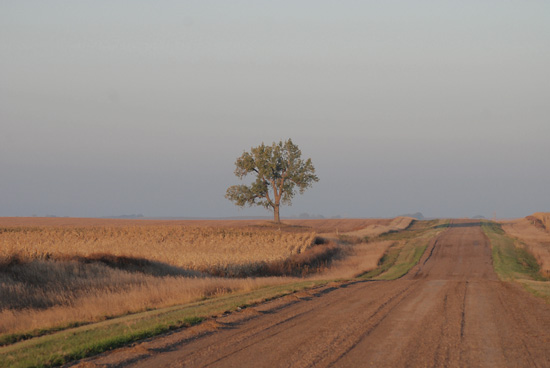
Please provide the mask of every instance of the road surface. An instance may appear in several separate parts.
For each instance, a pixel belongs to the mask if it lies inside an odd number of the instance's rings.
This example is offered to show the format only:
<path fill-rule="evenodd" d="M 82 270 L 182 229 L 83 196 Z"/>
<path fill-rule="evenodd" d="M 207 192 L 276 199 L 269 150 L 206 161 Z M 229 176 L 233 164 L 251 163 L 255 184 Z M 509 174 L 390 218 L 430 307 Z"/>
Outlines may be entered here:
<path fill-rule="evenodd" d="M 225 316 L 198 326 L 83 362 L 90 366 L 165 367 L 498 367 L 550 367 L 550 305 L 528 294 L 515 284 L 499 281 L 493 270 L 489 244 L 478 223 L 462 221 L 455 223 L 432 243 L 417 266 L 400 280 L 361 282 L 303 292 Z"/>

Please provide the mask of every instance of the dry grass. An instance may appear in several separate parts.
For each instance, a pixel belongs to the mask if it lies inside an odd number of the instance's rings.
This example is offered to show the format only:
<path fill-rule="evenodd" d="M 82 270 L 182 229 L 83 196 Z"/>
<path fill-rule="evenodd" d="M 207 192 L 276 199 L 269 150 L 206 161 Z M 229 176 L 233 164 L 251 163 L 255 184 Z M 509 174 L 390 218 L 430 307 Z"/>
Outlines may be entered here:
<path fill-rule="evenodd" d="M 44 329 L 76 322 L 91 322 L 139 311 L 185 303 L 234 291 L 249 291 L 263 286 L 281 284 L 290 280 L 282 278 L 231 279 L 215 278 L 161 277 L 130 273 L 98 266 L 92 268 L 80 265 L 48 264 L 53 262 L 44 262 L 39 266 L 34 265 L 35 270 L 49 268 L 49 274 L 35 274 L 49 280 L 46 284 L 22 285 L 18 283 L 12 284 L 7 291 L 9 302 L 0 309 L 0 333 L 10 333 L 40 329 Z M 70 276 L 65 273 L 66 269 L 72 267 L 80 267 L 84 273 L 97 273 L 98 279 L 87 278 L 85 274 L 75 278 L 74 274 Z M 8 308 L 14 306 L 26 305 L 26 308 Z M 56 279 L 55 274 L 64 279 Z M 71 283 L 70 278 L 74 278 Z"/>
<path fill-rule="evenodd" d="M 184 269 L 202 271 L 211 268 L 222 268 L 227 266 L 242 267 L 259 262 L 271 262 L 285 259 L 294 254 L 301 253 L 313 244 L 316 235 L 310 232 L 290 233 L 272 230 L 220 228 L 196 228 L 176 226 L 142 226 L 108 227 L 60 227 L 29 227 L 7 228 L 0 230 L 0 264 L 21 263 L 44 259 L 65 260 L 77 257 L 88 258 L 100 254 L 159 262 Z"/>
<path fill-rule="evenodd" d="M 360 230 L 370 226 L 377 226 L 379 225 L 384 226 L 390 224 L 394 219 L 313 219 L 309 220 L 305 219 L 301 220 L 295 219 L 293 220 L 286 220 L 283 222 L 292 227 L 300 227 L 304 229 L 310 229 L 320 234 L 335 233 L 343 233 Z"/>
<path fill-rule="evenodd" d="M 546 277 L 550 277 L 550 233 L 544 225 L 548 223 L 548 219 L 550 219 L 550 214 L 546 213 L 539 213 L 520 219 L 502 222 L 502 228 L 508 235 L 516 239 L 520 245 L 524 246 L 530 253 L 534 255 L 541 268 L 541 274 Z"/>
<path fill-rule="evenodd" d="M 246 291 L 265 286 L 285 283 L 296 279 L 288 277 L 272 277 L 231 279 L 213 276 L 281 275 L 304 276 L 325 271 L 323 278 L 349 278 L 375 267 L 391 242 L 375 242 L 344 246 L 331 242 L 318 241 L 316 233 L 349 232 L 367 228 L 370 236 L 380 230 L 386 231 L 406 227 L 406 220 L 295 220 L 279 225 L 260 220 L 246 221 L 163 221 L 51 218 L 0 218 L 0 334 L 13 333 L 77 323 L 96 321 L 128 313 L 189 302 L 234 291 Z"/>
<path fill-rule="evenodd" d="M 132 219 L 110 219 L 88 218 L 61 218 L 39 217 L 0 217 L 0 227 L 37 227 L 41 226 L 54 227 L 118 227 L 141 226 L 176 226 L 187 227 L 240 228 L 269 228 L 279 230 L 286 232 L 305 231 L 313 231 L 317 233 L 327 233 L 355 231 L 373 225 L 386 225 L 392 222 L 392 219 L 300 219 L 284 220 L 282 225 L 274 224 L 273 222 L 264 220 L 154 220 Z"/>
<path fill-rule="evenodd" d="M 534 213 L 533 215 L 528 217 L 528 219 L 533 218 L 534 218 L 535 225 L 538 221 L 543 226 L 546 231 L 550 231 L 550 213 L 537 212 L 539 213 Z"/>
<path fill-rule="evenodd" d="M 232 280 L 205 276 L 202 272 L 230 270 L 234 273 L 244 273 L 260 264 L 276 264 L 284 261 L 293 255 L 299 255 L 314 244 L 315 234 L 311 232 L 292 233 L 260 228 L 230 228 L 190 227 L 150 224 L 146 226 L 90 226 L 86 227 L 50 226 L 0 228 L 0 332 L 11 332 L 34 328 L 44 328 L 76 321 L 93 321 L 111 316 L 195 300 L 216 294 L 284 282 L 279 278 Z"/>
<path fill-rule="evenodd" d="M 370 224 L 363 228 L 359 230 L 352 231 L 343 233 L 343 235 L 364 238 L 373 238 L 385 233 L 395 232 L 407 229 L 412 223 L 415 219 L 408 217 L 398 217 L 387 223 L 376 223 Z"/>
<path fill-rule="evenodd" d="M 330 268 L 324 272 L 314 277 L 317 278 L 342 279 L 347 279 L 356 277 L 366 272 L 373 270 L 377 268 L 381 259 L 391 245 L 392 246 L 395 242 L 393 241 L 380 241 L 376 242 L 360 243 L 355 245 L 349 250 L 349 254 L 341 259 L 334 261 Z"/>

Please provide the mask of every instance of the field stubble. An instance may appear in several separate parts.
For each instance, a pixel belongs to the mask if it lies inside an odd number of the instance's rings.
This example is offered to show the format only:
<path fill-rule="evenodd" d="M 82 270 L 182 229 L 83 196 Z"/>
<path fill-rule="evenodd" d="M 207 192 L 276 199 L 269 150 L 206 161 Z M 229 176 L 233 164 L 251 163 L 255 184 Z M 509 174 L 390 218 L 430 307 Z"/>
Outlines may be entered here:
<path fill-rule="evenodd" d="M 125 314 L 190 302 L 235 291 L 245 291 L 299 280 L 293 277 L 254 277 L 272 275 L 303 276 L 326 271 L 325 275 L 316 277 L 349 278 L 375 267 L 392 242 L 377 242 L 348 245 L 338 244 L 331 240 L 329 232 L 343 230 L 356 231 L 358 226 L 394 229 L 397 220 L 353 220 L 348 223 L 338 219 L 333 223 L 323 219 L 321 224 L 306 220 L 279 227 L 266 222 L 248 226 L 223 226 L 215 227 L 160 224 L 154 226 L 149 223 L 123 225 L 115 221 L 116 226 L 85 225 L 82 221 L 77 221 L 78 226 L 71 225 L 71 219 L 57 219 L 52 226 L 30 222 L 25 226 L 0 226 L 0 334 L 15 333 L 33 330 L 48 329 L 102 320 Z M 319 233 L 328 234 L 327 238 L 318 238 Z M 400 220 L 401 227 L 407 223 Z M 240 278 L 234 276 L 253 276 Z"/>

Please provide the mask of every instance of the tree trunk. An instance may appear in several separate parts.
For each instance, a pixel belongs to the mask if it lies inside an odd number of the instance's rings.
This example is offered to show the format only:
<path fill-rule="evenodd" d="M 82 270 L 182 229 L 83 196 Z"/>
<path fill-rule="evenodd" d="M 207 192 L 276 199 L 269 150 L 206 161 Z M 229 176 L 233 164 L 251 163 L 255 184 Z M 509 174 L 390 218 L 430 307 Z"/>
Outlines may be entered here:
<path fill-rule="evenodd" d="M 279 208 L 280 208 L 279 204 L 276 204 L 274 207 L 274 222 L 279 223 L 280 223 Z"/>

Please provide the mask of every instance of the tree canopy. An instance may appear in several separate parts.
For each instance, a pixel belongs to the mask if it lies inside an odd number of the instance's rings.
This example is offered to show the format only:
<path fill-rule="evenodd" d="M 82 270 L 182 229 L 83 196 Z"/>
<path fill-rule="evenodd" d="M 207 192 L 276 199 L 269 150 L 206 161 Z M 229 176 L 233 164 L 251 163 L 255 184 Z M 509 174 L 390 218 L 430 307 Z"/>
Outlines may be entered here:
<path fill-rule="evenodd" d="M 235 175 L 241 180 L 249 174 L 256 175 L 255 181 L 249 185 L 235 185 L 228 188 L 225 197 L 240 207 L 258 205 L 273 210 L 275 222 L 280 222 L 279 209 L 281 204 L 290 205 L 297 191 L 301 194 L 315 182 L 319 181 L 312 163 L 311 159 L 301 160 L 301 150 L 289 139 L 268 146 L 263 143 L 259 146 L 251 148 L 250 152 L 244 152 L 235 162 Z"/>

